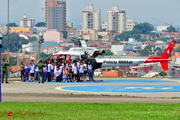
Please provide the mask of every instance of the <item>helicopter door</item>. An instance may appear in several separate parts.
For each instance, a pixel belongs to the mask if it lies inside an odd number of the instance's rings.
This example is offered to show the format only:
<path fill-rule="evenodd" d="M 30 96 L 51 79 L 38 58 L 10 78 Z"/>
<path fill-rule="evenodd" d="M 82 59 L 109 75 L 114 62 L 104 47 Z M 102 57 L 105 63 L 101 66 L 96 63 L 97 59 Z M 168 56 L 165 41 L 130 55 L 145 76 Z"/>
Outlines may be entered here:
<path fill-rule="evenodd" d="M 69 57 L 68 64 L 70 61 L 74 62 L 72 61 L 77 61 L 78 59 L 81 60 L 80 57 L 80 55 L 70 55 Z"/>
<path fill-rule="evenodd" d="M 57 57 L 56 55 L 52 57 L 51 62 L 53 62 L 57 61 L 58 55 Z"/>

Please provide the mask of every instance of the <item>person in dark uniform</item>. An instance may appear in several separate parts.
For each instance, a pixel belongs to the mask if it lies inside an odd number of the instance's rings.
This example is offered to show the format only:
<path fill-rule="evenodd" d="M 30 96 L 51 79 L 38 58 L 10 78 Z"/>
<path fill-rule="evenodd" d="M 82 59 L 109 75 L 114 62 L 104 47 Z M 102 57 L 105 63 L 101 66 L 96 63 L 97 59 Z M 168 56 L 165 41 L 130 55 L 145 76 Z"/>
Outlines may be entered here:
<path fill-rule="evenodd" d="M 38 65 L 38 70 L 39 68 L 38 73 L 38 77 L 39 75 L 38 81 L 40 84 L 40 78 L 42 78 L 42 83 L 44 83 L 44 73 L 43 69 L 45 66 L 46 65 L 42 64 L 42 60 L 41 59 Z"/>
<path fill-rule="evenodd" d="M 5 83 L 9 83 L 8 80 L 8 71 L 7 66 L 9 66 L 8 60 L 7 62 L 5 62 L 5 58 L 4 57 L 2 63 L 1 61 L 2 73 L 2 84 L 4 81 L 4 75 L 5 77 Z"/>
<path fill-rule="evenodd" d="M 20 68 L 21 74 L 21 81 L 25 82 L 25 68 L 24 61 L 22 61 L 21 64 Z"/>

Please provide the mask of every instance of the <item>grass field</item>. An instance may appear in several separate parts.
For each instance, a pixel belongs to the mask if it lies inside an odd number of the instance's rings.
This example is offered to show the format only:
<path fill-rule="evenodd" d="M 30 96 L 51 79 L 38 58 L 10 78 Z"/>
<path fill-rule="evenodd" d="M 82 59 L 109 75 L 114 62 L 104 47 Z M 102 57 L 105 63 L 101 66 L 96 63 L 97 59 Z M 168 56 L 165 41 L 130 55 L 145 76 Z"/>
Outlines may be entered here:
<path fill-rule="evenodd" d="M 2 102 L 4 103 L 0 103 L 0 119 L 3 120 L 7 120 L 11 119 L 16 120 L 48 120 L 115 120 L 138 120 L 136 119 L 145 120 L 150 120 L 148 119 L 157 120 L 180 120 L 180 104 L 110 104 L 88 103 L 32 103 L 26 102 L 28 103 L 14 102 Z"/>

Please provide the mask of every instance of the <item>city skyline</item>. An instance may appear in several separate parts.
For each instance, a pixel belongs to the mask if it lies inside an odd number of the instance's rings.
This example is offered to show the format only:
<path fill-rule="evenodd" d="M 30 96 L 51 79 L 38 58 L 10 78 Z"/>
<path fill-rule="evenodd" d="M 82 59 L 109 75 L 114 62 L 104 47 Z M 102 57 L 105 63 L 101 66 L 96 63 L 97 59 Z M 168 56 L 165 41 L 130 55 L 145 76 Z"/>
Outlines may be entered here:
<path fill-rule="evenodd" d="M 180 17 L 176 12 L 176 11 L 180 11 L 180 9 L 178 5 L 180 5 L 180 1 L 178 0 L 174 0 L 170 1 L 166 0 L 158 0 L 158 2 L 154 0 L 149 1 L 139 0 L 133 1 L 135 0 L 112 0 L 114 1 L 106 0 L 93 0 L 89 1 L 79 0 L 73 1 L 75 0 L 66 0 L 67 2 L 67 20 L 69 21 L 73 21 L 75 27 L 79 26 L 80 28 L 81 24 L 81 17 L 82 12 L 81 11 L 86 8 L 87 5 L 89 5 L 93 4 L 96 9 L 100 9 L 102 14 L 101 15 L 102 21 L 107 21 L 107 11 L 111 10 L 112 5 L 113 6 L 118 5 L 120 10 L 125 10 L 127 15 L 127 19 L 134 19 L 134 21 L 139 23 L 144 22 L 148 22 L 154 25 L 163 25 L 163 23 L 172 23 L 175 25 L 180 25 Z M 15 0 L 11 1 L 10 2 L 10 22 L 16 22 L 19 26 L 20 22 L 19 24 L 20 17 L 21 19 L 25 13 L 26 14 L 31 18 L 35 18 L 36 22 L 36 23 L 42 21 L 42 12 L 41 8 L 45 8 L 45 0 L 30 0 L 32 1 L 24 0 L 19 0 L 13 1 Z M 5 12 L 0 12 L 0 20 L 1 18 L 0 24 L 6 24 L 7 18 L 6 13 L 7 15 L 7 1 L 2 1 L 0 2 L 4 5 L 0 7 L 0 11 L 4 11 Z"/>

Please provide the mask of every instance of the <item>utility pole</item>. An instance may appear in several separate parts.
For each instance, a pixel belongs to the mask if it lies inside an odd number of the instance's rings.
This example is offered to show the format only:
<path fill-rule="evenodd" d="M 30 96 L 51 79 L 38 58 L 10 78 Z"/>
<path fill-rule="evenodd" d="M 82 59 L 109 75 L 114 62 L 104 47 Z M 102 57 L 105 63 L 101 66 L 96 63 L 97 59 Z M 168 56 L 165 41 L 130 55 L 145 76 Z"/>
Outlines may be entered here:
<path fill-rule="evenodd" d="M 9 0 L 7 2 L 7 56 L 8 54 L 7 58 L 8 63 L 9 61 Z"/>
<path fill-rule="evenodd" d="M 40 39 L 38 42 L 38 63 L 40 60 L 40 46 L 41 48 Z"/>
<path fill-rule="evenodd" d="M 1 33 L 0 34 L 0 64 L 1 62 L 1 54 L 2 42 L 3 37 Z M 2 102 L 1 97 L 1 63 L 0 66 L 0 102 Z"/>
<path fill-rule="evenodd" d="M 38 63 L 40 60 L 40 48 L 42 43 L 44 43 L 44 39 L 41 39 L 41 37 L 39 37 L 38 46 Z"/>

